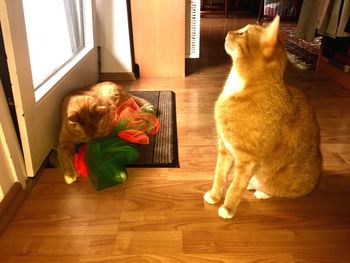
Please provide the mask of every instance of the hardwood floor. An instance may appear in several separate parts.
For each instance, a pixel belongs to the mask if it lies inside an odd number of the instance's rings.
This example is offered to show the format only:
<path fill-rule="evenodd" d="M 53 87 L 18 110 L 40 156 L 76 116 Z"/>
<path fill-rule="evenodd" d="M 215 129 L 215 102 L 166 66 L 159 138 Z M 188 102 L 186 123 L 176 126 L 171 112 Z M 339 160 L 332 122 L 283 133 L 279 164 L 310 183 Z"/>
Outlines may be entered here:
<path fill-rule="evenodd" d="M 216 138 L 213 114 L 213 107 L 230 67 L 230 61 L 223 49 L 224 36 L 228 30 L 245 25 L 249 20 L 229 19 L 202 19 L 202 37 L 201 60 L 187 63 L 189 77 L 174 79 L 144 79 L 123 83 L 127 88 L 137 90 L 172 90 L 176 92 L 177 102 L 180 168 L 168 169 L 129 169 L 128 180 L 122 185 L 96 192 L 86 177 L 71 185 L 66 185 L 56 169 L 45 169 L 37 183 L 0 239 L 0 262 L 295 262 L 350 262 L 350 90 L 343 89 L 324 76 L 311 72 L 301 72 L 289 66 L 286 76 L 286 82 L 300 87 L 314 105 L 322 133 L 323 175 L 316 190 L 304 198 L 292 200 L 273 199 L 267 200 L 256 200 L 250 192 L 246 192 L 235 217 L 227 221 L 220 219 L 217 213 L 218 206 L 203 203 L 203 194 L 210 188 L 216 160 Z"/>

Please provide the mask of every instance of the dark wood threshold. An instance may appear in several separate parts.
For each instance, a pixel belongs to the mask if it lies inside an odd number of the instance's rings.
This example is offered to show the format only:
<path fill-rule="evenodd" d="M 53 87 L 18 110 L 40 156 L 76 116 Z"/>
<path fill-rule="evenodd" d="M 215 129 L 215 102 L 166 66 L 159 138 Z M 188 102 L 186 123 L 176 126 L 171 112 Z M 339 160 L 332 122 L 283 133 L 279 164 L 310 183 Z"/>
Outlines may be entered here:
<path fill-rule="evenodd" d="M 137 79 L 136 75 L 132 72 L 126 72 L 122 73 L 100 73 L 99 76 L 99 81 L 113 81 L 111 82 L 118 81 L 131 80 L 135 80 Z"/>
<path fill-rule="evenodd" d="M 13 185 L 2 201 L 0 203 L 0 236 L 4 232 L 19 208 L 30 192 L 33 187 L 39 176 L 34 177 L 36 178 L 28 178 L 26 181 L 26 186 L 24 189 L 21 184 L 17 182 Z"/>

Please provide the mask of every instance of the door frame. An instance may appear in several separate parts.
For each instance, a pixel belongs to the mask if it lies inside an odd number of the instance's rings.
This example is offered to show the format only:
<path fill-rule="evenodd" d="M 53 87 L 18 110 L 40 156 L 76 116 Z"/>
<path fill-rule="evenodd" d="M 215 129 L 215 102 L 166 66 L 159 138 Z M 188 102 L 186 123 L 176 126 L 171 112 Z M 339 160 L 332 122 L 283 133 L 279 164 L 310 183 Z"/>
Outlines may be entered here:
<path fill-rule="evenodd" d="M 19 182 L 25 189 L 27 176 L 23 156 L 13 122 L 7 102 L 3 88 L 1 80 L 0 81 L 0 142 L 2 145 L 4 156 L 7 161 L 6 167 L 2 167 L 2 173 L 1 177 L 3 177 L 1 181 L 11 183 Z M 0 183 L 1 189 L 2 187 L 5 195 L 9 189 L 9 185 L 3 185 Z"/>
<path fill-rule="evenodd" d="M 12 87 L 18 123 L 20 130 L 20 134 L 26 169 L 28 177 L 33 177 L 42 165 L 50 152 L 57 142 L 59 128 L 60 106 L 62 99 L 72 88 L 87 85 L 94 83 L 98 80 L 97 51 L 96 45 L 95 8 L 95 2 L 91 0 L 93 15 L 92 20 L 94 41 L 93 48 L 84 55 L 54 86 L 40 101 L 36 102 L 31 74 L 28 47 L 27 45 L 22 2 L 21 0 L 0 0 L 0 20 L 2 28 Z M 47 131 L 43 129 L 45 123 L 51 123 Z M 41 114 L 42 118 L 38 119 L 36 114 Z M 94 65 L 93 69 L 90 65 Z"/>

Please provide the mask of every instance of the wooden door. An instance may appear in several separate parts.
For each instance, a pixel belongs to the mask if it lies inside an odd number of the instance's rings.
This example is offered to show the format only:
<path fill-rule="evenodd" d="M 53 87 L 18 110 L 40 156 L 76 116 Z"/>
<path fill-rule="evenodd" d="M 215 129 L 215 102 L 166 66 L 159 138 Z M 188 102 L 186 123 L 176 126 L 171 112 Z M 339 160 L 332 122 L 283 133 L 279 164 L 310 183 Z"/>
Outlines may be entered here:
<path fill-rule="evenodd" d="M 139 0 L 131 0 L 132 25 L 135 59 L 135 63 L 139 65 L 140 77 L 185 77 L 185 1 L 181 1 Z"/>

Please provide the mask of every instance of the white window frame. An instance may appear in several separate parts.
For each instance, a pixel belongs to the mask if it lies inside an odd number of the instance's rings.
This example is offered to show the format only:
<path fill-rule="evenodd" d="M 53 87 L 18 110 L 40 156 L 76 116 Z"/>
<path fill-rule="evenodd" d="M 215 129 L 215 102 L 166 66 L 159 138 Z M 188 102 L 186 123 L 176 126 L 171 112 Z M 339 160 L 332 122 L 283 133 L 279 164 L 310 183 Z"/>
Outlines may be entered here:
<path fill-rule="evenodd" d="M 92 11 L 92 5 L 91 1 L 87 0 L 81 0 L 82 4 L 83 26 L 84 31 L 83 36 L 83 46 L 81 47 L 78 46 L 72 47 L 73 53 L 72 57 L 62 65 L 61 65 L 40 84 L 36 87 L 34 87 L 35 91 L 35 101 L 39 102 L 60 80 L 92 50 L 94 46 L 93 34 L 92 30 L 93 26 Z M 64 1 L 70 1 L 66 0 Z"/>

